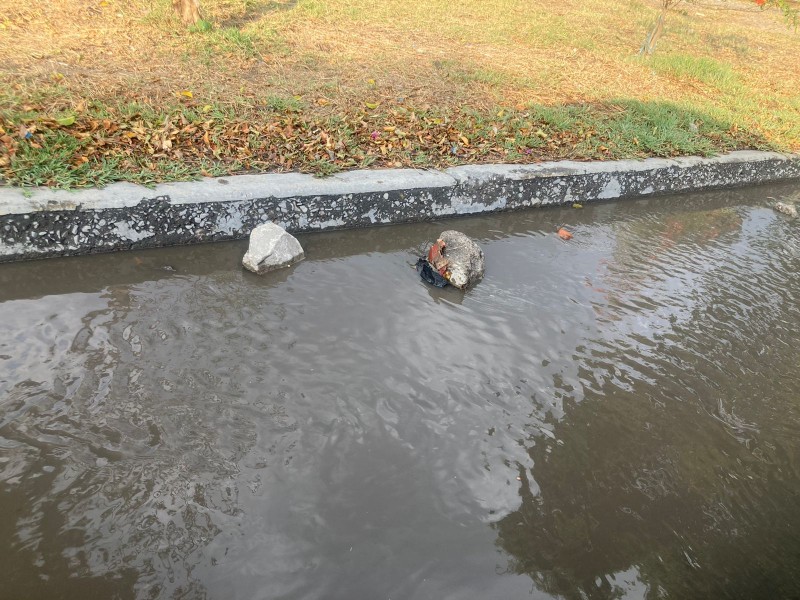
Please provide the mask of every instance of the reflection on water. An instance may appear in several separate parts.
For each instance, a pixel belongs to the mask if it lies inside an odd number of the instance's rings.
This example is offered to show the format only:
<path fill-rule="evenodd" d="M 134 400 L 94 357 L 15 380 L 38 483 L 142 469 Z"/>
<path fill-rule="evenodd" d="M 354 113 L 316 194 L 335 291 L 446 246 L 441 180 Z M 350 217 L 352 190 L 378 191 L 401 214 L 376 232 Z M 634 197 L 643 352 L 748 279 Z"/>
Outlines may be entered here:
<path fill-rule="evenodd" d="M 411 267 L 415 247 L 444 228 L 435 224 L 305 236 L 308 261 L 260 279 L 238 268 L 242 243 L 0 266 L 0 561 L 5 571 L 1 598 L 625 598 L 792 597 L 800 593 L 800 485 L 798 463 L 800 412 L 800 227 L 763 206 L 763 196 L 798 196 L 796 187 L 774 188 L 463 219 L 454 225 L 479 239 L 487 256 L 487 278 L 470 293 L 429 289 Z M 575 239 L 565 244 L 551 232 L 563 221 L 573 225 Z"/>

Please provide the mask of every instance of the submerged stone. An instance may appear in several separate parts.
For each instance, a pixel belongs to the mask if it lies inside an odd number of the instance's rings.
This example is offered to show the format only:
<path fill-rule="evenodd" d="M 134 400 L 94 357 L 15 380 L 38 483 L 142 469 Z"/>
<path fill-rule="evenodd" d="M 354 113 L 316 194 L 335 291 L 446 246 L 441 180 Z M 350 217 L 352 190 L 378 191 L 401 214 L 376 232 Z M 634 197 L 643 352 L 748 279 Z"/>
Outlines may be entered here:
<path fill-rule="evenodd" d="M 795 218 L 798 216 L 798 211 L 796 205 L 790 203 L 778 202 L 774 204 L 774 209 L 779 212 L 788 216 Z"/>
<path fill-rule="evenodd" d="M 417 269 L 424 280 L 433 285 L 440 287 L 448 283 L 457 288 L 464 290 L 475 284 L 483 277 L 485 269 L 485 262 L 483 253 L 479 246 L 469 237 L 458 231 L 449 230 L 443 232 L 430 248 L 426 258 L 421 258 L 417 265 Z"/>
<path fill-rule="evenodd" d="M 483 252 L 476 242 L 461 232 L 450 230 L 441 233 L 440 238 L 446 245 L 446 253 L 449 263 L 449 280 L 450 284 L 460 289 L 466 289 L 474 285 L 483 277 L 485 270 L 485 261 Z"/>
<path fill-rule="evenodd" d="M 248 249 L 241 262 L 245 268 L 257 274 L 263 274 L 298 262 L 304 258 L 304 252 L 298 240 L 279 226 L 273 223 L 269 223 L 258 226 L 252 230 Z"/>

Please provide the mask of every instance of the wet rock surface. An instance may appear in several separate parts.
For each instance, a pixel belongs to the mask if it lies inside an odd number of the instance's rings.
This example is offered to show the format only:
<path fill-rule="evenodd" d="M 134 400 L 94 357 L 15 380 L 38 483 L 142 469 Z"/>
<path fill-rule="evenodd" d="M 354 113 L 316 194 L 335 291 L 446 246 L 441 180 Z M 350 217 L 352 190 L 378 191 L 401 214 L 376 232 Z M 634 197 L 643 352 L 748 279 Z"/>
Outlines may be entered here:
<path fill-rule="evenodd" d="M 267 223 L 257 227 L 250 233 L 250 241 L 247 253 L 243 257 L 242 263 L 245 268 L 257 274 L 262 274 L 291 265 L 302 260 L 305 256 L 302 247 L 296 238 L 274 223 Z"/>
<path fill-rule="evenodd" d="M 798 210 L 795 204 L 786 202 L 778 202 L 774 204 L 774 208 L 776 211 L 793 218 L 796 218 L 798 215 Z"/>
<path fill-rule="evenodd" d="M 474 285 L 483 278 L 485 270 L 485 261 L 483 252 L 476 242 L 461 232 L 448 230 L 441 233 L 439 237 L 446 245 L 446 255 L 448 259 L 449 280 L 450 284 L 459 289 L 466 289 Z"/>
<path fill-rule="evenodd" d="M 426 257 L 420 258 L 416 266 L 418 272 L 424 281 L 436 287 L 443 287 L 449 284 L 463 290 L 475 285 L 483 277 L 485 270 L 485 261 L 483 253 L 477 243 L 463 233 L 452 230 L 448 230 L 441 233 L 439 237 L 429 247 L 426 253 Z"/>

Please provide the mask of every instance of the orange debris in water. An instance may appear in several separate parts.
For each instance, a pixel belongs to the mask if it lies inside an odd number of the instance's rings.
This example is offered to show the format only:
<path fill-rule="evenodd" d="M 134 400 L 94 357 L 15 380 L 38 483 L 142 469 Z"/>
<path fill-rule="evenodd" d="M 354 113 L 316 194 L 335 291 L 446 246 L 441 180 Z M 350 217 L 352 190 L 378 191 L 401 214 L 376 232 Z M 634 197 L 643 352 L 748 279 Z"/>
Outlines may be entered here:
<path fill-rule="evenodd" d="M 438 258 L 442 256 L 444 249 L 446 245 L 444 241 L 438 238 L 435 243 L 431 245 L 431 246 L 428 252 L 428 262 L 434 264 Z"/>
<path fill-rule="evenodd" d="M 563 227 L 559 229 L 557 233 L 560 238 L 564 240 L 569 240 L 573 238 L 573 234 L 564 228 Z"/>
<path fill-rule="evenodd" d="M 442 239 L 437 239 L 435 243 L 430 247 L 428 254 L 428 261 L 441 275 L 446 277 L 447 270 L 449 263 L 448 259 L 444 255 L 446 244 Z"/>

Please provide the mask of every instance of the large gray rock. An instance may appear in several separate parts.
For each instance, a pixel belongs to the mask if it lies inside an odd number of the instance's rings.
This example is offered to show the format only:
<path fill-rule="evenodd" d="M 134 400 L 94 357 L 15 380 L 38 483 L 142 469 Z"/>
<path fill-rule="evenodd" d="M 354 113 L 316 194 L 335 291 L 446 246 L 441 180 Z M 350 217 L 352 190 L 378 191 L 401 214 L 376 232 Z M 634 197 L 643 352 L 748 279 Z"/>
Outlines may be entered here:
<path fill-rule="evenodd" d="M 251 231 L 248 250 L 242 260 L 243 267 L 255 273 L 261 274 L 290 265 L 303 259 L 304 252 L 298 240 L 279 226 L 273 223 L 260 225 Z"/>
<path fill-rule="evenodd" d="M 448 261 L 449 283 L 460 289 L 467 289 L 482 279 L 485 271 L 485 261 L 483 252 L 476 242 L 461 232 L 450 230 L 441 233 L 439 238 L 445 242 L 445 255 Z"/>

